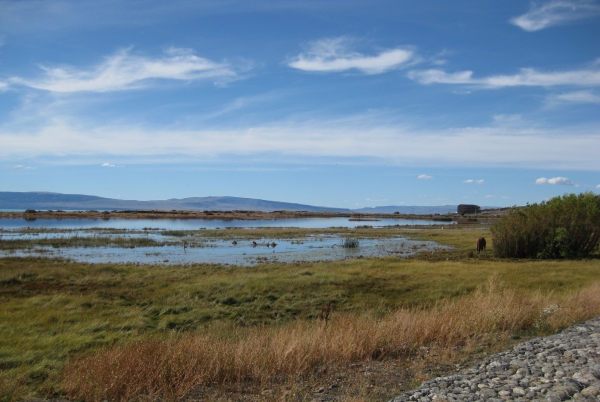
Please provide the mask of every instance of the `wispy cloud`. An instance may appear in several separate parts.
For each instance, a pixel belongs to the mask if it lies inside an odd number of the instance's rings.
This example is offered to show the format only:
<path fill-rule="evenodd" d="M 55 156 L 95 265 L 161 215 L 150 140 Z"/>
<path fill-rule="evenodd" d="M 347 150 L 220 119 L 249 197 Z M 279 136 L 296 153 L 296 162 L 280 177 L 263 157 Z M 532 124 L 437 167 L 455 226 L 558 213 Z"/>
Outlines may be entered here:
<path fill-rule="evenodd" d="M 148 85 L 153 80 L 184 80 L 188 81 L 208 79 L 232 79 L 237 75 L 227 63 L 218 63 L 196 56 L 190 49 L 170 48 L 161 58 L 151 58 L 132 55 L 130 49 L 121 50 L 105 59 L 102 63 L 87 70 L 82 70 L 72 67 L 41 67 L 45 74 L 41 79 L 30 79 L 19 77 L 13 77 L 8 81 L 13 85 L 21 85 L 37 89 L 53 92 L 67 93 L 72 92 L 103 92 L 116 91 L 140 88 Z"/>
<path fill-rule="evenodd" d="M 600 185 L 599 183 L 596 187 L 596 188 L 600 189 Z"/>
<path fill-rule="evenodd" d="M 428 180 L 433 179 L 433 177 L 425 174 L 422 174 L 417 177 L 417 178 L 423 180 Z"/>
<path fill-rule="evenodd" d="M 351 41 L 345 37 L 334 38 L 324 39 L 312 42 L 306 52 L 300 54 L 287 64 L 290 67 L 304 71 L 319 72 L 340 72 L 355 69 L 367 74 L 379 74 L 397 68 L 411 60 L 414 55 L 413 51 L 399 48 L 384 50 L 375 55 L 366 55 L 350 50 Z"/>
<path fill-rule="evenodd" d="M 467 179 L 469 180 L 465 180 L 462 182 L 469 184 L 483 184 L 484 182 L 484 180 L 483 179 L 475 180 L 471 179 Z"/>
<path fill-rule="evenodd" d="M 540 86 L 544 87 L 559 86 L 586 86 L 591 87 L 600 86 L 600 69 L 596 67 L 592 69 L 552 72 L 542 72 L 531 68 L 521 69 L 519 73 L 512 75 L 498 75 L 480 78 L 473 78 L 473 71 L 465 71 L 453 73 L 448 73 L 442 70 L 435 69 L 425 70 L 415 70 L 408 73 L 409 78 L 425 85 L 432 84 L 467 84 L 487 88 L 515 87 L 520 86 Z"/>
<path fill-rule="evenodd" d="M 577 186 L 577 184 L 573 182 L 569 179 L 565 177 L 556 177 L 548 179 L 544 177 L 536 179 L 536 184 L 543 184 L 562 185 L 573 186 Z"/>
<path fill-rule="evenodd" d="M 548 97 L 548 101 L 550 104 L 557 103 L 600 103 L 600 96 L 597 95 L 590 91 L 575 91 L 556 95 L 552 95 Z"/>
<path fill-rule="evenodd" d="M 510 22 L 524 30 L 531 32 L 541 30 L 552 26 L 566 24 L 578 20 L 592 18 L 596 17 L 600 15 L 600 6 L 596 1 L 582 0 L 555 0 L 548 3 L 540 5 L 533 5 L 527 13 L 511 19 Z"/>
<path fill-rule="evenodd" d="M 115 167 L 115 165 L 113 164 L 111 164 L 107 162 L 105 163 L 104 163 L 100 166 L 105 167 Z"/>
<path fill-rule="evenodd" d="M 291 119 L 239 128 L 224 128 L 172 127 L 154 128 L 132 125 L 116 125 L 96 126 L 85 121 L 79 122 L 72 119 L 62 121 L 55 116 L 44 125 L 37 127 L 0 127 L 0 159 L 8 160 L 18 158 L 44 156 L 61 156 L 61 160 L 95 159 L 98 166 L 108 161 L 127 157 L 131 160 L 196 161 L 200 159 L 266 157 L 288 163 L 324 158 L 341 162 L 361 158 L 382 160 L 406 166 L 525 167 L 530 168 L 600 170 L 600 160 L 597 155 L 600 144 L 600 127 L 596 124 L 555 128 L 545 128 L 525 122 L 516 122 L 506 126 L 495 123 L 485 126 L 444 129 L 419 129 L 407 124 L 408 118 L 398 122 L 398 116 L 374 115 L 367 114 L 335 119 Z M 473 147 L 474 143 L 494 144 L 494 147 Z"/>
<path fill-rule="evenodd" d="M 22 165 L 18 164 L 20 165 L 17 165 L 7 166 L 7 169 L 12 170 L 30 169 L 35 169 L 34 167 L 30 167 Z"/>

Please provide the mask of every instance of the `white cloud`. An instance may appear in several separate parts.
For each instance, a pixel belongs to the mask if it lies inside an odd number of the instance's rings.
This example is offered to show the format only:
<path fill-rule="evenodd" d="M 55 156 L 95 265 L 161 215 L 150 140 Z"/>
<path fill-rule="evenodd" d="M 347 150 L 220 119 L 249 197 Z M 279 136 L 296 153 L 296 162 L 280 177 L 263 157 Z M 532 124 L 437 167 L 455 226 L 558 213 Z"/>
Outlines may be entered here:
<path fill-rule="evenodd" d="M 12 170 L 18 170 L 25 169 L 30 170 L 35 169 L 34 167 L 30 167 L 22 165 L 18 164 L 20 165 L 17 165 L 7 166 L 7 169 Z"/>
<path fill-rule="evenodd" d="M 107 57 L 105 61 L 94 67 L 87 70 L 81 70 L 71 67 L 41 67 L 46 75 L 40 79 L 27 79 L 19 77 L 11 77 L 10 83 L 47 91 L 64 93 L 75 92 L 107 92 L 140 88 L 148 85 L 149 81 L 162 79 L 177 80 L 226 79 L 232 79 L 237 75 L 227 64 L 214 62 L 194 55 L 192 51 L 188 49 L 170 48 L 163 57 L 154 59 L 145 57 L 131 55 L 129 49 L 122 50 L 113 55 Z"/>
<path fill-rule="evenodd" d="M 427 180 L 433 179 L 433 177 L 425 174 L 422 174 L 417 177 L 418 179 Z"/>
<path fill-rule="evenodd" d="M 484 180 L 482 179 L 477 180 L 469 179 L 462 182 L 472 184 L 483 184 L 484 182 Z"/>
<path fill-rule="evenodd" d="M 565 93 L 551 96 L 547 99 L 551 103 L 561 103 L 565 102 L 580 103 L 600 103 L 600 96 L 597 95 L 590 91 L 577 91 L 573 92 Z"/>
<path fill-rule="evenodd" d="M 596 155 L 600 145 L 600 124 L 594 124 L 548 128 L 523 121 L 507 125 L 492 123 L 488 126 L 464 127 L 449 129 L 417 129 L 407 123 L 407 118 L 398 123 L 398 116 L 388 116 L 384 114 L 367 114 L 327 120 L 306 118 L 292 119 L 239 128 L 149 128 L 142 126 L 117 125 L 95 126 L 86 121 L 62 120 L 55 116 L 45 125 L 38 127 L 0 127 L 0 160 L 46 156 L 61 156 L 62 161 L 83 160 L 101 165 L 107 161 L 127 158 L 140 163 L 151 163 L 143 161 L 191 161 L 266 157 L 288 163 L 324 158 L 342 163 L 349 158 L 372 158 L 406 166 L 423 166 L 423 170 L 434 166 L 493 167 L 520 167 L 542 169 L 574 169 L 600 171 L 600 158 Z M 474 147 L 473 144 L 494 144 L 494 147 Z"/>
<path fill-rule="evenodd" d="M 305 71 L 320 72 L 338 72 L 355 69 L 367 74 L 379 74 L 397 68 L 412 59 L 414 55 L 412 51 L 398 48 L 385 50 L 374 56 L 370 56 L 349 50 L 349 40 L 343 36 L 339 38 L 324 39 L 310 43 L 310 48 L 304 53 L 299 54 L 296 58 L 288 63 L 288 66 Z"/>
<path fill-rule="evenodd" d="M 600 15 L 600 5 L 593 1 L 583 0 L 555 0 L 542 5 L 533 5 L 531 9 L 526 13 L 510 20 L 511 23 L 527 31 L 535 31 L 577 20 L 591 18 Z"/>
<path fill-rule="evenodd" d="M 415 70 L 411 71 L 407 74 L 410 79 L 417 81 L 422 84 L 444 83 L 445 84 L 472 84 L 475 82 L 472 78 L 473 71 L 466 71 L 455 73 L 447 73 L 442 70 L 431 69 L 421 71 Z"/>
<path fill-rule="evenodd" d="M 572 181 L 565 177 L 557 177 L 548 179 L 543 177 L 536 180 L 536 184 L 545 184 L 560 185 L 577 186 L 577 184 L 572 182 Z"/>
<path fill-rule="evenodd" d="M 105 163 L 104 163 L 100 166 L 105 167 L 115 167 L 115 165 L 113 164 L 111 164 L 107 162 Z"/>
<path fill-rule="evenodd" d="M 496 196 L 490 195 L 486 195 L 485 198 L 489 198 L 487 199 L 492 198 L 496 198 Z"/>
<path fill-rule="evenodd" d="M 600 184 L 595 187 L 599 189 L 600 189 Z"/>
<path fill-rule="evenodd" d="M 600 69 L 577 70 L 558 72 L 541 72 L 530 68 L 525 69 L 521 69 L 518 74 L 510 75 L 499 75 L 480 78 L 473 78 L 473 71 L 466 71 L 451 73 L 434 69 L 418 71 L 419 70 L 410 71 L 407 76 L 411 79 L 425 85 L 437 83 L 444 84 L 466 84 L 489 88 L 511 87 L 522 86 L 541 86 L 545 87 L 566 85 L 579 86 L 600 86 Z"/>

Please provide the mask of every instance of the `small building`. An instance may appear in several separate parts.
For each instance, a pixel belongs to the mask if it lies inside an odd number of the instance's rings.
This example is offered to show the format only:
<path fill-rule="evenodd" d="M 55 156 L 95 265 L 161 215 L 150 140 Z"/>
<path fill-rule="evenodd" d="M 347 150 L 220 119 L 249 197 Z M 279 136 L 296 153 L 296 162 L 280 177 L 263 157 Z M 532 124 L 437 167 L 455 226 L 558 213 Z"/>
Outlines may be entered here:
<path fill-rule="evenodd" d="M 457 209 L 457 213 L 460 215 L 467 214 L 476 214 L 481 212 L 481 210 L 480 206 L 476 205 L 466 204 L 460 204 Z"/>

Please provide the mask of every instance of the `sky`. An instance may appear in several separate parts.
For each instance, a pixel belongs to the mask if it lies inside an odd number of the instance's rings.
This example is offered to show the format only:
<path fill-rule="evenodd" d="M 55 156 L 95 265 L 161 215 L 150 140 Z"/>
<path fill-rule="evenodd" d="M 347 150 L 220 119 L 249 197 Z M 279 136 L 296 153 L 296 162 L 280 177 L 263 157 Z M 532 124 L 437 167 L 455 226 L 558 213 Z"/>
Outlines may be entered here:
<path fill-rule="evenodd" d="M 502 207 L 539 202 L 565 193 L 600 192 L 600 0 L 515 1 L 400 0 L 127 0 L 17 0 L 0 0 L 0 191 L 44 191 L 141 200 L 212 196 L 236 196 L 334 207 L 355 208 L 391 205 L 453 205 L 463 203 Z"/>

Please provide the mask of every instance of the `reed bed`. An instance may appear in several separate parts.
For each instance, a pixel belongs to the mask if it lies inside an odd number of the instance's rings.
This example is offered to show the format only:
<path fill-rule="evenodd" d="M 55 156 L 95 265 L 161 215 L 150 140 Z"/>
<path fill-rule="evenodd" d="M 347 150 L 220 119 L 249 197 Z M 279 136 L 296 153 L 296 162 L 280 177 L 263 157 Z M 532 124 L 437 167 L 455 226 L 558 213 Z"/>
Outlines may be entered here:
<path fill-rule="evenodd" d="M 207 331 L 164 340 L 141 341 L 118 347 L 112 347 L 70 362 L 65 370 L 64 389 L 70 399 L 125 401 L 143 397 L 176 400 L 198 385 L 220 385 L 245 382 L 266 383 L 275 376 L 284 377 L 290 381 L 311 375 L 324 365 L 340 366 L 369 359 L 393 358 L 407 361 L 422 353 L 423 348 L 442 354 L 452 349 L 527 333 L 534 335 L 555 332 L 574 323 L 600 315 L 600 284 L 595 284 L 576 291 L 556 295 L 538 292 L 524 293 L 498 288 L 496 279 L 492 281 L 466 297 L 440 302 L 435 305 L 411 309 L 399 309 L 381 318 L 348 314 L 335 315 L 327 322 L 317 320 L 292 322 L 278 327 L 257 327 L 237 330 L 227 335 Z"/>
<path fill-rule="evenodd" d="M 503 258 L 532 258 L 545 259 L 568 258 L 585 258 L 600 246 L 600 198 L 591 192 L 578 194 L 572 194 L 553 198 L 549 201 L 530 205 L 524 208 L 511 210 L 496 223 L 492 226 L 491 230 L 494 249 L 497 256 Z"/>

